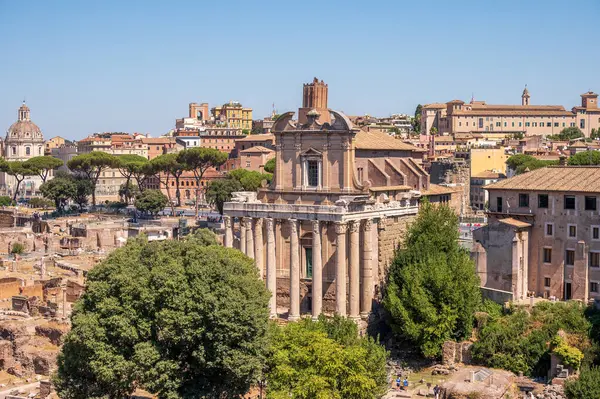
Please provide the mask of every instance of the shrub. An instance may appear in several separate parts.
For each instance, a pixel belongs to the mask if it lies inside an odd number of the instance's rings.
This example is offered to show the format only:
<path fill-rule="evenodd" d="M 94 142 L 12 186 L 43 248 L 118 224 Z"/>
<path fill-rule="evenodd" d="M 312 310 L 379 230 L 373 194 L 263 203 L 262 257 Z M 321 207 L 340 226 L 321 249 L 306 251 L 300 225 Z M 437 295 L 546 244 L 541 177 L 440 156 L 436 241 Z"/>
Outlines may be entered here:
<path fill-rule="evenodd" d="M 34 208 L 42 208 L 46 209 L 47 208 L 54 207 L 54 202 L 50 200 L 42 198 L 34 197 L 36 198 L 31 198 L 29 202 L 29 205 Z"/>
<path fill-rule="evenodd" d="M 23 244 L 18 242 L 13 244 L 12 245 L 11 250 L 11 254 L 19 255 L 25 252 L 25 248 Z"/>
<path fill-rule="evenodd" d="M 8 196 L 0 196 L 0 206 L 9 206 L 14 205 L 14 201 Z"/>
<path fill-rule="evenodd" d="M 568 399 L 585 399 L 600 398 L 600 368 L 590 368 L 592 369 L 585 370 L 581 372 L 578 379 L 574 379 L 568 380 L 565 384 L 565 393 Z"/>

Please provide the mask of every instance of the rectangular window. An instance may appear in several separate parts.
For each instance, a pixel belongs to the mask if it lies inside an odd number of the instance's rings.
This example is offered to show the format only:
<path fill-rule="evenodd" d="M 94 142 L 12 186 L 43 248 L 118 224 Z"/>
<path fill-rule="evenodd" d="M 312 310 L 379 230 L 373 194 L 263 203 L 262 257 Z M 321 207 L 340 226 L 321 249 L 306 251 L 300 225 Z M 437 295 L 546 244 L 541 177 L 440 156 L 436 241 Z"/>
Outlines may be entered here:
<path fill-rule="evenodd" d="M 515 125 L 514 121 L 513 123 L 512 121 L 512 127 L 516 126 Z"/>
<path fill-rule="evenodd" d="M 574 210 L 575 208 L 575 196 L 565 195 L 564 198 L 564 209 L 570 209 Z"/>
<path fill-rule="evenodd" d="M 504 122 L 504 127 L 507 127 L 507 122 Z"/>
<path fill-rule="evenodd" d="M 575 225 L 568 225 L 568 237 L 571 238 L 576 238 L 577 236 L 577 226 Z"/>
<path fill-rule="evenodd" d="M 313 276 L 312 256 L 312 248 L 305 248 L 306 266 L 306 278 L 312 278 Z"/>
<path fill-rule="evenodd" d="M 551 263 L 552 259 L 552 249 L 550 248 L 543 248 L 543 262 L 546 263 Z"/>
<path fill-rule="evenodd" d="M 598 282 L 590 282 L 590 292 L 594 293 L 598 293 Z"/>
<path fill-rule="evenodd" d="M 502 197 L 497 197 L 496 202 L 497 207 L 496 205 L 497 212 L 502 212 L 503 208 L 503 201 Z"/>
<path fill-rule="evenodd" d="M 592 267 L 600 267 L 600 252 L 590 252 L 589 255 L 589 266 Z"/>
<path fill-rule="evenodd" d="M 519 207 L 529 207 L 529 194 L 519 194 Z"/>
<path fill-rule="evenodd" d="M 525 126 L 528 127 L 530 126 L 530 122 L 525 122 Z"/>
<path fill-rule="evenodd" d="M 580 122 L 580 129 L 584 129 L 585 127 L 585 119 L 581 119 Z"/>
<path fill-rule="evenodd" d="M 479 128 L 483 128 L 483 118 L 479 118 L 478 122 L 478 126 Z"/>
<path fill-rule="evenodd" d="M 566 124 L 564 121 L 562 124 L 562 127 L 565 127 L 566 125 Z"/>
<path fill-rule="evenodd" d="M 501 127 L 501 122 L 496 122 L 496 126 L 499 127 Z"/>
<path fill-rule="evenodd" d="M 548 208 L 549 200 L 548 195 L 546 194 L 539 194 L 538 197 L 538 208 Z"/>
<path fill-rule="evenodd" d="M 566 250 L 565 255 L 565 265 L 570 266 L 574 266 L 575 258 L 575 251 L 573 250 Z"/>
<path fill-rule="evenodd" d="M 594 196 L 585 196 L 585 210 L 589 210 L 593 211 L 597 210 L 597 198 Z"/>
<path fill-rule="evenodd" d="M 550 287 L 551 283 L 551 279 L 549 277 L 545 277 L 544 280 L 544 287 Z"/>
<path fill-rule="evenodd" d="M 553 236 L 553 223 L 546 223 L 545 235 L 550 237 Z"/>
<path fill-rule="evenodd" d="M 592 226 L 591 230 L 592 232 L 592 240 L 600 240 L 600 226 Z"/>
<path fill-rule="evenodd" d="M 519 122 L 519 127 L 522 127 L 522 122 Z"/>
<path fill-rule="evenodd" d="M 307 166 L 308 168 L 307 172 L 308 186 L 314 187 L 318 186 L 319 174 L 319 172 L 318 161 L 307 161 Z"/>

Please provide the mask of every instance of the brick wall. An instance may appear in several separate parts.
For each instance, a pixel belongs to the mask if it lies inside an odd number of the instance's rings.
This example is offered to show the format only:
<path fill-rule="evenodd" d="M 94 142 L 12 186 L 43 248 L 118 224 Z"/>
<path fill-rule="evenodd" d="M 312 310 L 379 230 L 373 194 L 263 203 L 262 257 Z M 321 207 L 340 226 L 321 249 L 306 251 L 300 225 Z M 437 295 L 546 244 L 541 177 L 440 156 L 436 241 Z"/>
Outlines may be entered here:
<path fill-rule="evenodd" d="M 22 280 L 17 278 L 4 278 L 0 279 L 0 299 L 8 299 L 15 295 L 19 295 L 20 291 L 20 288 L 22 284 Z"/>
<path fill-rule="evenodd" d="M 382 219 L 378 224 L 378 267 L 377 274 L 379 283 L 385 281 L 389 265 L 393 258 L 395 249 L 400 245 L 401 245 L 406 235 L 408 225 L 415 219 L 415 215 L 409 216 L 401 216 Z"/>

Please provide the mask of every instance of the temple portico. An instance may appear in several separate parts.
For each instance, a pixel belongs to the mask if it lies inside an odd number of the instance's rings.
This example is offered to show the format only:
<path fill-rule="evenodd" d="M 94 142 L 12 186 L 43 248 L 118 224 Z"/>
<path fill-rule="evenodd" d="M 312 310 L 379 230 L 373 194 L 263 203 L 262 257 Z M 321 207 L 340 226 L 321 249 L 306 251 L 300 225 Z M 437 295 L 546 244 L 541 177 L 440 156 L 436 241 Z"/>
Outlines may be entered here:
<path fill-rule="evenodd" d="M 225 246 L 236 247 L 255 260 L 261 278 L 265 280 L 266 287 L 273 293 L 270 303 L 271 316 L 276 317 L 279 309 L 288 307 L 288 320 L 296 320 L 304 313 L 310 313 L 314 319 L 322 313 L 335 313 L 355 319 L 365 318 L 370 314 L 376 286 L 380 283 L 378 257 L 379 225 L 382 220 L 417 214 L 417 197 L 404 194 L 405 199 L 374 203 L 365 196 L 353 196 L 343 197 L 334 205 L 297 205 L 261 203 L 256 197 L 256 192 L 237 193 L 233 201 L 225 204 Z M 289 299 L 280 296 L 279 304 L 277 298 L 278 287 L 289 287 Z M 239 241 L 234 235 L 235 218 L 239 225 Z"/>
<path fill-rule="evenodd" d="M 294 112 L 285 112 L 276 119 L 271 130 L 274 136 L 275 159 L 274 172 L 270 183 L 264 182 L 257 192 L 236 192 L 223 207 L 225 222 L 224 242 L 227 247 L 235 247 L 254 260 L 259 274 L 272 294 L 269 306 L 272 318 L 287 315 L 288 320 L 295 320 L 305 315 L 338 314 L 356 320 L 368 320 L 374 305 L 381 299 L 381 285 L 385 280 L 389 265 L 409 223 L 417 213 L 419 198 L 430 189 L 429 176 L 421 166 L 423 153 L 417 148 L 381 132 L 364 131 L 354 126 L 347 116 L 327 107 L 328 85 L 316 79 L 310 84 L 304 85 L 302 105 L 298 113 L 298 120 L 294 120 Z"/>

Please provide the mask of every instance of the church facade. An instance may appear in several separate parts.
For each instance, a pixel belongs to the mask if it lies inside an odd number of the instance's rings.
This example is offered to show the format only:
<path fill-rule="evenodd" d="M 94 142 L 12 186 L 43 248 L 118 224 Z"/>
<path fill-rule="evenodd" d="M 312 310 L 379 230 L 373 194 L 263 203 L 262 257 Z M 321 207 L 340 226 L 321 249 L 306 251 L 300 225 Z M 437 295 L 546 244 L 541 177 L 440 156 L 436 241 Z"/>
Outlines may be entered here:
<path fill-rule="evenodd" d="M 358 320 L 367 320 L 380 296 L 380 288 L 397 245 L 401 240 L 408 224 L 417 215 L 419 199 L 430 191 L 429 176 L 421 166 L 422 151 L 383 133 L 368 132 L 355 128 L 345 114 L 326 108 L 327 85 L 316 81 L 304 86 L 303 104 L 297 122 L 293 120 L 294 112 L 283 113 L 275 122 L 272 131 L 275 137 L 276 163 L 274 177 L 270 185 L 255 192 L 234 193 L 234 199 L 224 205 L 225 227 L 225 246 L 237 248 L 255 260 L 258 269 L 272 295 L 270 306 L 271 316 L 296 320 L 306 313 L 315 318 L 322 313 L 336 313 Z M 311 104 L 320 107 L 308 110 Z"/>
<path fill-rule="evenodd" d="M 29 107 L 24 102 L 18 110 L 18 120 L 8 128 L 3 145 L 3 155 L 7 162 L 18 161 L 22 162 L 34 157 L 44 155 L 44 139 L 41 129 L 34 123 L 31 120 Z M 29 176 L 24 179 L 19 188 L 19 195 L 28 197 L 34 195 L 38 192 L 42 182 L 41 177 L 37 176 Z M 16 187 L 16 181 L 14 177 L 2 172 L 0 174 L 0 190 L 6 195 L 12 196 Z"/>

